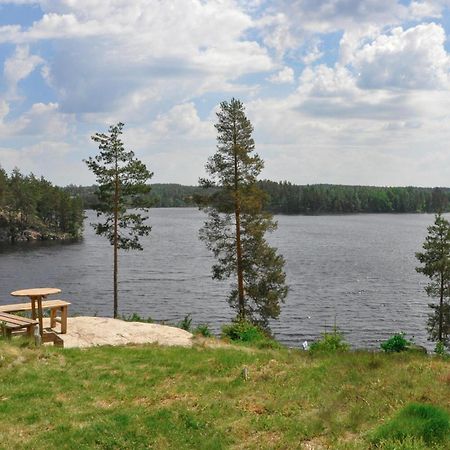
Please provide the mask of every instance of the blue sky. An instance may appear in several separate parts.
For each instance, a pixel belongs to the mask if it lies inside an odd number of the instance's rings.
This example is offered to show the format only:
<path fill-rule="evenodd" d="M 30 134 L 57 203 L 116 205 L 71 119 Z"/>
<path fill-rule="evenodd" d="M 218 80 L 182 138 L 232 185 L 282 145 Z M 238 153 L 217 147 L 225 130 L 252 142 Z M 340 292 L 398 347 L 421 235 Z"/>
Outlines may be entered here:
<path fill-rule="evenodd" d="M 43 176 L 58 184 L 87 184 L 95 181 L 81 160 L 98 151 L 90 136 L 118 121 L 126 122 L 124 140 L 155 174 L 153 181 L 196 184 L 208 156 L 215 151 L 215 112 L 220 101 L 236 97 L 243 100 L 255 129 L 256 148 L 267 164 L 262 176 L 275 180 L 287 180 L 298 183 L 450 186 L 450 9 L 450 0 L 14 0 L 0 0 L 0 165 L 9 171 L 14 167 Z"/>

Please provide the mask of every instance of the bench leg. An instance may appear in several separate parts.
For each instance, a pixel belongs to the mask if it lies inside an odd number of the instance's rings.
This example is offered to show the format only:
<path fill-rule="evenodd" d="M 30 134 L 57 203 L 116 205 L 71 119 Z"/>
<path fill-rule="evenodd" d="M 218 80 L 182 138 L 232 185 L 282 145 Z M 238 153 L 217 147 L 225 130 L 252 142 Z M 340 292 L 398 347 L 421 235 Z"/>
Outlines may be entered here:
<path fill-rule="evenodd" d="M 68 306 L 65 306 L 61 307 L 61 334 L 66 334 L 67 332 L 67 324 L 68 310 Z"/>
<path fill-rule="evenodd" d="M 50 311 L 50 328 L 55 328 L 56 326 L 56 318 L 57 308 L 52 308 Z"/>
<path fill-rule="evenodd" d="M 35 335 L 34 334 L 35 325 L 31 324 L 31 325 L 27 327 L 27 333 L 29 337 L 30 338 L 31 338 Z"/>
<path fill-rule="evenodd" d="M 36 314 L 36 306 L 34 298 L 31 298 L 32 314 L 32 319 L 35 320 L 37 315 Z"/>

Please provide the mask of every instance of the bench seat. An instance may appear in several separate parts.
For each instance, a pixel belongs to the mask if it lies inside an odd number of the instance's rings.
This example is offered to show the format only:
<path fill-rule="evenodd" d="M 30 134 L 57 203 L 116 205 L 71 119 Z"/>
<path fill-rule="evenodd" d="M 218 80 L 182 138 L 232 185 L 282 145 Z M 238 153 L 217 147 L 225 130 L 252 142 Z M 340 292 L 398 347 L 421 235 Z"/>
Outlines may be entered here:
<path fill-rule="evenodd" d="M 63 300 L 46 300 L 42 302 L 42 309 L 50 309 L 50 327 L 53 328 L 56 326 L 56 323 L 60 323 L 61 327 L 61 334 L 67 333 L 67 325 L 68 307 L 71 303 L 67 301 Z M 0 313 L 23 312 L 29 311 L 33 311 L 31 302 L 27 302 L 25 303 L 21 303 L 4 305 L 0 305 Z M 57 312 L 60 311 L 61 316 L 57 318 Z"/>
<path fill-rule="evenodd" d="M 13 315 L 8 313 L 0 312 L 0 326 L 2 330 L 4 335 L 9 338 L 13 332 L 20 330 L 25 328 L 25 329 L 29 336 L 33 335 L 34 326 L 38 324 L 37 320 L 30 319 L 23 317 Z"/>

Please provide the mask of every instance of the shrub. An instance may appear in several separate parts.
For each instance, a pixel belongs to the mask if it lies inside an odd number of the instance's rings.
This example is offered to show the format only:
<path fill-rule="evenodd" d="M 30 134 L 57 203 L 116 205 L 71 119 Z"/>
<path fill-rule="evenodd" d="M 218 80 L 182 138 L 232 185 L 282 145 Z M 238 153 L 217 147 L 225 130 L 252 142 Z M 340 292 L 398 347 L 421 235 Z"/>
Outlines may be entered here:
<path fill-rule="evenodd" d="M 136 313 L 134 313 L 128 316 L 122 316 L 121 319 L 128 322 L 138 322 L 149 323 L 153 323 L 153 319 L 150 316 L 146 319 L 142 317 L 138 314 Z"/>
<path fill-rule="evenodd" d="M 222 328 L 222 336 L 228 338 L 233 341 L 250 342 L 260 341 L 268 338 L 267 337 L 262 329 L 248 321 L 240 320 L 241 321 L 236 321 L 228 325 L 224 325 Z"/>
<path fill-rule="evenodd" d="M 312 343 L 310 347 L 310 353 L 324 353 L 345 352 L 349 350 L 349 344 L 345 342 L 344 338 L 341 332 L 335 327 L 331 333 L 324 332 L 319 340 Z"/>
<path fill-rule="evenodd" d="M 438 341 L 436 344 L 434 351 L 437 355 L 442 356 L 446 356 L 447 354 L 445 345 L 442 341 Z"/>
<path fill-rule="evenodd" d="M 227 338 L 235 342 L 239 342 L 251 344 L 261 349 L 278 349 L 282 347 L 279 343 L 268 334 L 265 330 L 254 324 L 248 321 L 241 321 L 236 321 L 228 325 L 224 325 L 222 328 L 222 337 Z"/>
<path fill-rule="evenodd" d="M 182 321 L 178 323 L 177 327 L 189 332 L 191 331 L 192 325 L 192 318 L 190 313 L 184 317 Z"/>
<path fill-rule="evenodd" d="M 194 334 L 203 336 L 204 337 L 212 337 L 213 335 L 213 334 L 209 328 L 208 324 L 200 324 L 195 328 L 194 333 Z"/>
<path fill-rule="evenodd" d="M 388 422 L 380 426 L 373 434 L 371 440 L 374 444 L 378 444 L 383 441 L 396 440 L 401 442 L 407 439 L 414 439 L 421 440 L 428 445 L 441 443 L 450 437 L 450 416 L 444 409 L 431 405 L 417 403 L 413 403 L 408 405 L 401 410 Z"/>
<path fill-rule="evenodd" d="M 380 347 L 386 352 L 401 352 L 407 350 L 411 343 L 404 336 L 404 332 L 395 334 L 385 342 L 381 343 Z"/>

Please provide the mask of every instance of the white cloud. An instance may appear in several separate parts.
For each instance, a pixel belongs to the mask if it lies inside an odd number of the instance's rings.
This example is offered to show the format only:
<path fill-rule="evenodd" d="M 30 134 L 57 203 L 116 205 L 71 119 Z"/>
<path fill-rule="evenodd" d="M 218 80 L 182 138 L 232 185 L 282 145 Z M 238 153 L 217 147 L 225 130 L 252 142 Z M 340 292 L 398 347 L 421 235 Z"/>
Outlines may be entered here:
<path fill-rule="evenodd" d="M 33 173 L 37 175 L 47 174 L 47 178 L 58 184 L 63 185 L 67 184 L 67 158 L 71 151 L 70 145 L 66 142 L 59 140 L 44 140 L 37 143 L 23 146 L 19 148 L 4 147 L 0 146 L 0 161 L 2 161 L 2 167 L 9 172 L 15 167 L 19 167 L 22 173 Z M 76 166 L 82 164 L 72 165 L 72 171 Z"/>
<path fill-rule="evenodd" d="M 36 68 L 45 61 L 38 55 L 31 55 L 29 51 L 29 46 L 23 45 L 17 46 L 13 56 L 7 59 L 4 64 L 4 77 L 11 97 L 15 97 L 18 83 L 22 80 L 26 79 Z"/>
<path fill-rule="evenodd" d="M 412 1 L 407 5 L 403 4 L 400 0 L 277 0 L 269 2 L 270 6 L 263 17 L 258 22 L 263 34 L 265 44 L 275 49 L 279 55 L 286 53 L 298 48 L 321 35 L 341 31 L 352 34 L 356 32 L 361 36 L 366 35 L 365 31 L 376 29 L 380 31 L 387 27 L 399 25 L 406 21 L 415 21 L 427 18 L 436 18 L 441 16 L 444 6 L 443 2 L 438 0 Z"/>
<path fill-rule="evenodd" d="M 302 60 L 304 64 L 309 65 L 315 62 L 324 56 L 324 52 L 320 50 L 320 45 L 323 43 L 319 40 L 314 41 L 314 40 L 310 43 L 310 47 L 307 49 L 307 53 L 303 56 Z"/>
<path fill-rule="evenodd" d="M 444 47 L 445 37 L 445 31 L 441 26 L 431 23 L 421 25 L 405 30 L 400 27 L 393 29 L 391 33 L 378 36 L 374 41 L 366 44 L 355 52 L 350 63 L 358 73 L 358 84 L 363 87 L 372 88 L 383 88 L 388 87 L 404 89 L 447 89 L 449 85 L 449 79 L 450 59 Z"/>
<path fill-rule="evenodd" d="M 248 104 L 248 111 L 255 128 L 256 148 L 266 162 L 263 176 L 275 180 L 286 179 L 300 183 L 318 183 L 401 185 L 448 185 L 448 172 L 450 165 L 447 142 L 450 138 L 450 114 L 443 106 L 450 102 L 450 94 L 440 101 L 442 107 L 436 111 L 429 106 L 443 95 L 436 92 L 429 102 L 425 100 L 425 92 L 419 92 L 411 98 L 407 97 L 402 101 L 409 103 L 414 111 L 404 110 L 413 117 L 402 116 L 402 106 L 397 116 L 393 106 L 387 107 L 381 96 L 367 111 L 368 96 L 363 105 L 355 103 L 352 110 L 345 114 L 345 97 L 323 97 L 321 106 L 328 105 L 329 115 L 320 110 L 312 112 L 308 105 L 301 104 L 306 99 L 297 93 L 280 102 L 276 99 L 259 100 Z M 365 116 L 358 113 L 358 109 L 365 111 Z M 387 129 L 388 124 L 394 125 Z"/>
<path fill-rule="evenodd" d="M 2 99 L 0 99 L 0 123 L 2 122 L 9 113 L 10 110 L 9 105 L 6 100 Z"/>
<path fill-rule="evenodd" d="M 439 1 L 427 0 L 422 1 L 412 1 L 410 5 L 409 10 L 411 17 L 415 19 L 430 18 L 436 18 L 441 17 L 443 8 L 445 3 L 438 0 Z"/>
<path fill-rule="evenodd" d="M 176 103 L 188 101 L 207 92 L 227 91 L 243 88 L 236 83 L 240 77 L 253 73 L 273 70 L 275 66 L 267 50 L 257 42 L 247 37 L 247 33 L 254 25 L 254 20 L 232 0 L 213 0 L 206 2 L 198 0 L 172 0 L 164 2 L 153 0 L 120 0 L 90 1 L 53 0 L 40 2 L 46 14 L 29 28 L 11 27 L 0 27 L 0 42 L 31 43 L 50 39 L 58 43 L 55 53 L 49 61 L 44 73 L 45 77 L 58 94 L 62 111 L 70 112 L 103 114 L 121 109 L 127 110 L 130 101 L 136 105 L 142 103 L 142 99 L 172 101 Z M 172 89 L 175 82 L 177 89 Z"/>
<path fill-rule="evenodd" d="M 36 103 L 32 105 L 30 109 L 17 118 L 8 120 L 9 104 L 5 101 L 0 101 L 0 133 L 3 139 L 9 139 L 14 141 L 27 140 L 34 140 L 36 143 L 36 139 L 51 140 L 58 138 L 68 137 L 72 127 L 73 119 L 70 115 L 63 114 L 59 111 L 58 104 L 54 103 Z"/>
<path fill-rule="evenodd" d="M 276 84 L 283 84 L 287 83 L 290 84 L 294 82 L 294 72 L 292 68 L 286 66 L 278 72 L 269 78 L 269 81 Z"/>

